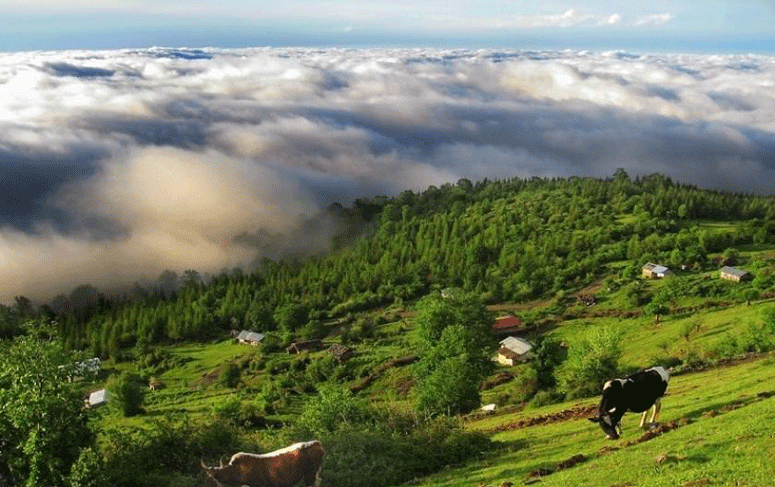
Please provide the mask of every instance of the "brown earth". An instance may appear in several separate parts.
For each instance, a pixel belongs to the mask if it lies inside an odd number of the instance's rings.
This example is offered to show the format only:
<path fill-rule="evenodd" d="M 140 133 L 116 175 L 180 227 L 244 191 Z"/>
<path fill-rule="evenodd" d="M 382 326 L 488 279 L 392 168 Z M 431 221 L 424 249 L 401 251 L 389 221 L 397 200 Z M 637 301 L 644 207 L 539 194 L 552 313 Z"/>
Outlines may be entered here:
<path fill-rule="evenodd" d="M 587 406 L 581 406 L 545 415 L 523 419 L 509 423 L 487 430 L 487 433 L 494 433 L 529 427 L 537 425 L 548 424 L 591 417 L 597 411 L 597 405 L 591 405 Z"/>

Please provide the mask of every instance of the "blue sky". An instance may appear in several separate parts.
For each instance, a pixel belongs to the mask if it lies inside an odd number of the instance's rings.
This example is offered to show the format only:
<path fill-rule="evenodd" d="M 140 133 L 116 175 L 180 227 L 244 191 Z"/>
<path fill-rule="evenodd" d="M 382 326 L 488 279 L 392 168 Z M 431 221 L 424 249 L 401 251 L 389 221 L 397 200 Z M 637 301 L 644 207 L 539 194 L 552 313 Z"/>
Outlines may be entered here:
<path fill-rule="evenodd" d="M 421 1 L 399 0 L 334 0 L 311 2 L 298 0 L 272 1 L 225 0 L 217 3 L 199 0 L 183 1 L 118 0 L 110 2 L 87 0 L 64 2 L 53 0 L 0 0 L 0 51 L 115 48 L 160 46 L 231 47 L 262 46 L 398 46 L 535 48 L 546 49 L 622 49 L 645 52 L 772 52 L 775 48 L 775 0 L 651 0 L 645 3 L 626 0 L 546 0 L 542 1 L 470 0 L 437 0 Z"/>

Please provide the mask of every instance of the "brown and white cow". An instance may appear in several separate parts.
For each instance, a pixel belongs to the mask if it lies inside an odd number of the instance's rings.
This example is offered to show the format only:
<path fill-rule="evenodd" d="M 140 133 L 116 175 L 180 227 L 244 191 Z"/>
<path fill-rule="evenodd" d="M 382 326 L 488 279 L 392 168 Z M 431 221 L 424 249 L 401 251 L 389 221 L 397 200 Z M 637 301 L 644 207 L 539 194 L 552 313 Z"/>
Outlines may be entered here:
<path fill-rule="evenodd" d="M 322 481 L 320 475 L 324 454 L 324 448 L 318 440 L 297 443 L 282 449 L 266 454 L 237 453 L 232 456 L 228 464 L 217 467 L 207 467 L 201 459 L 201 466 L 206 473 L 208 483 L 213 487 L 246 485 L 252 487 L 292 487 L 303 481 L 305 487 L 320 487 Z"/>

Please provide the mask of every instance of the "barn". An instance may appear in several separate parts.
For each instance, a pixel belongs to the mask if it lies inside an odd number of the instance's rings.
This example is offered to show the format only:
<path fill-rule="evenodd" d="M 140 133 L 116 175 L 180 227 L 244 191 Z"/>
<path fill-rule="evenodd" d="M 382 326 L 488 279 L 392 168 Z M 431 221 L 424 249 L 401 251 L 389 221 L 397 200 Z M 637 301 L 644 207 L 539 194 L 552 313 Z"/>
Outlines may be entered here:
<path fill-rule="evenodd" d="M 517 332 L 521 328 L 522 324 L 520 319 L 516 317 L 512 316 L 504 316 L 502 317 L 498 317 L 492 326 L 493 333 L 497 336 L 504 336 L 512 334 Z"/>
<path fill-rule="evenodd" d="M 314 351 L 319 350 L 323 348 L 323 344 L 321 340 L 314 339 L 316 340 L 298 341 L 293 343 L 286 348 L 287 354 L 298 354 L 304 351 Z"/>
<path fill-rule="evenodd" d="M 652 279 L 659 279 L 667 277 L 674 275 L 673 271 L 668 268 L 667 267 L 649 262 L 643 266 L 642 271 L 642 277 Z"/>
<path fill-rule="evenodd" d="M 351 348 L 341 344 L 333 344 L 327 351 L 340 363 L 345 361 L 354 355 L 354 350 Z"/>
<path fill-rule="evenodd" d="M 244 330 L 237 335 L 237 340 L 241 343 L 247 344 L 255 346 L 259 345 L 261 341 L 265 338 L 265 335 L 260 333 Z"/>
<path fill-rule="evenodd" d="M 521 338 L 510 336 L 501 341 L 499 350 L 496 358 L 498 362 L 504 365 L 511 366 L 519 362 L 527 362 L 532 356 L 531 350 L 533 346 L 530 342 Z"/>
<path fill-rule="evenodd" d="M 728 266 L 725 266 L 720 269 L 720 278 L 737 282 L 750 280 L 754 277 L 747 271 Z"/>

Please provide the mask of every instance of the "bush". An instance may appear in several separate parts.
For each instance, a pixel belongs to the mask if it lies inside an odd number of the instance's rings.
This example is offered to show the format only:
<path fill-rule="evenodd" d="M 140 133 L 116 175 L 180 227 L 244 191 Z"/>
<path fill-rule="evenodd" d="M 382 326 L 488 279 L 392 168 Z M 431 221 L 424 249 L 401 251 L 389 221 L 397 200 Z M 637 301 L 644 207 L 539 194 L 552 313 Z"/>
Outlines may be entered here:
<path fill-rule="evenodd" d="M 228 362 L 223 368 L 220 374 L 219 379 L 219 383 L 225 387 L 234 388 L 239 384 L 241 376 L 241 372 L 240 368 L 237 364 L 233 362 Z"/>
<path fill-rule="evenodd" d="M 240 424 L 241 414 L 241 402 L 239 398 L 235 396 L 231 396 L 216 404 L 213 408 L 213 414 L 222 420 L 236 426 Z"/>
<path fill-rule="evenodd" d="M 530 405 L 535 408 L 558 403 L 565 399 L 565 395 L 555 390 L 542 390 L 536 393 L 536 394 L 530 402 Z"/>
<path fill-rule="evenodd" d="M 125 372 L 116 378 L 112 378 L 107 384 L 108 396 L 108 402 L 118 409 L 125 417 L 129 417 L 134 416 L 144 411 L 142 407 L 145 397 L 145 382 L 139 375 L 129 372 Z"/>
<path fill-rule="evenodd" d="M 197 485 L 197 478 L 201 475 L 198 463 L 199 458 L 218 458 L 226 453 L 243 449 L 248 451 L 257 449 L 257 445 L 241 445 L 235 429 L 231 426 L 219 421 L 192 424 L 185 418 L 167 417 L 151 422 L 150 427 L 134 428 L 107 429 L 103 433 L 104 441 L 100 442 L 104 468 L 103 472 L 105 479 L 104 484 L 84 484 L 93 487 L 145 487 Z"/>
<path fill-rule="evenodd" d="M 439 470 L 446 465 L 456 464 L 475 457 L 492 448 L 490 440 L 482 433 L 465 431 L 457 420 L 446 417 L 432 418 L 422 417 L 387 409 L 377 409 L 366 400 L 355 396 L 346 388 L 325 388 L 318 397 L 310 400 L 304 407 L 298 422 L 292 430 L 290 441 L 316 437 L 325 445 L 326 455 L 322 475 L 326 484 L 342 487 L 361 487 L 365 486 L 384 487 L 402 484 L 416 477 L 426 475 Z"/>
<path fill-rule="evenodd" d="M 606 327 L 597 327 L 592 329 L 580 340 L 570 347 L 567 360 L 558 373 L 561 389 L 569 398 L 588 397 L 599 393 L 602 385 L 606 381 L 616 376 L 618 372 L 618 362 L 621 355 L 620 343 L 620 333 L 616 330 Z"/>
<path fill-rule="evenodd" d="M 371 423 L 375 415 L 374 410 L 365 399 L 356 397 L 348 388 L 341 386 L 329 386 L 321 388 L 319 395 L 308 401 L 298 419 L 297 426 L 312 435 L 319 436 L 325 433 L 329 433 L 348 425 L 353 426 L 362 426 Z"/>

